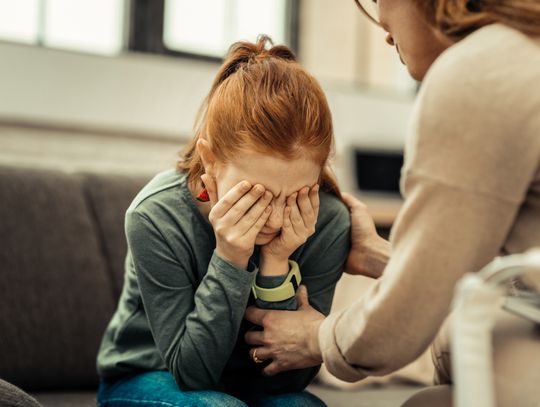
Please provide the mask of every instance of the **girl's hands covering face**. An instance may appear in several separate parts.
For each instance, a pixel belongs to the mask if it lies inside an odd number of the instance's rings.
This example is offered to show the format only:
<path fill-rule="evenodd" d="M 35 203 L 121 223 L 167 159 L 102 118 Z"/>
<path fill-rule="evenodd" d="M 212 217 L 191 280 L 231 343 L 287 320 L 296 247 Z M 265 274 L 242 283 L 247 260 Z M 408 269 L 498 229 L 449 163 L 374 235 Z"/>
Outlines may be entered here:
<path fill-rule="evenodd" d="M 243 181 L 237 184 L 218 200 L 216 183 L 213 177 L 206 174 L 201 177 L 205 185 L 209 195 L 212 208 L 209 214 L 209 220 L 213 227 L 216 239 L 216 252 L 223 259 L 241 268 L 246 268 L 250 257 L 254 250 L 255 240 L 267 221 L 272 210 L 271 206 L 272 194 L 259 184 L 252 186 L 248 181 Z"/>
<path fill-rule="evenodd" d="M 305 187 L 287 198 L 283 216 L 283 224 L 281 229 L 281 233 L 268 243 L 261 247 L 261 254 L 264 258 L 264 261 L 274 260 L 280 262 L 286 262 L 291 254 L 307 240 L 315 231 L 315 225 L 317 221 L 319 209 L 319 184 L 312 187 Z"/>

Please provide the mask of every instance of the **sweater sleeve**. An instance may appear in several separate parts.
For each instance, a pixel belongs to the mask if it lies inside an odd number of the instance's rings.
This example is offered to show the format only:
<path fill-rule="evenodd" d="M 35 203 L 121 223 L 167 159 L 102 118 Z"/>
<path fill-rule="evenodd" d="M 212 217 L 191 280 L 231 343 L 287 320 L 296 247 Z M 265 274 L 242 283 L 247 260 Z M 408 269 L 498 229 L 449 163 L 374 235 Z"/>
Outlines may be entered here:
<path fill-rule="evenodd" d="M 449 311 L 455 284 L 464 273 L 477 271 L 505 249 L 505 244 L 521 205 L 538 169 L 539 146 L 538 137 L 523 125 L 531 111 L 523 100 L 524 108 L 516 111 L 513 92 L 503 99 L 499 94 L 509 82 L 507 74 L 496 69 L 489 70 L 491 54 L 479 56 L 489 59 L 482 64 L 476 54 L 459 48 L 456 55 L 462 61 L 456 64 L 452 54 L 446 55 L 429 73 L 417 102 L 411 135 L 406 144 L 406 158 L 401 187 L 406 200 L 391 233 L 392 256 L 382 276 L 369 292 L 350 307 L 327 318 L 320 327 L 319 338 L 324 361 L 330 372 L 343 380 L 356 381 L 370 375 L 382 375 L 400 368 L 420 355 L 432 341 Z"/>
<path fill-rule="evenodd" d="M 159 229 L 146 215 L 136 212 L 128 212 L 126 219 L 126 233 L 148 322 L 157 347 L 168 369 L 173 375 L 179 387 L 185 390 L 220 389 L 220 377 L 234 347 L 249 296 L 254 274 L 234 266 L 214 254 L 208 266 L 208 271 L 197 286 L 190 269 L 190 252 L 185 244 L 185 253 L 181 256 L 173 252 Z"/>

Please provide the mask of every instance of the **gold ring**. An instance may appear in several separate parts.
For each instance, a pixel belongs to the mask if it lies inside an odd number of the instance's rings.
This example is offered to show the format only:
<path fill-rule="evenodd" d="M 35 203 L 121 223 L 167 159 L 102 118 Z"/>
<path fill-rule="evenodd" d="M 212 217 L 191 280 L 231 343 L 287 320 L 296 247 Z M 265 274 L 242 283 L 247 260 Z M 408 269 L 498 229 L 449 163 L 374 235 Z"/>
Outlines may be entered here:
<path fill-rule="evenodd" d="M 253 352 L 252 357 L 253 361 L 258 364 L 263 363 L 264 361 L 263 359 L 259 359 L 256 354 L 257 350 L 257 348 L 255 348 Z"/>

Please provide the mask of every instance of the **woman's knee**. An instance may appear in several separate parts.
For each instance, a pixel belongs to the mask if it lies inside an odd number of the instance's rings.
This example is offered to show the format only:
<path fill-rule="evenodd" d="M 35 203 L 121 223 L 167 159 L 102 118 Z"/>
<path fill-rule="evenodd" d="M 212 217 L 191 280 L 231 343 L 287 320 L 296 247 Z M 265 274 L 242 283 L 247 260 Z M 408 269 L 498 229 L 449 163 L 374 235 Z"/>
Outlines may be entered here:
<path fill-rule="evenodd" d="M 451 316 L 449 317 L 442 326 L 431 347 L 431 352 L 433 364 L 435 369 L 434 378 L 434 385 L 444 385 L 452 383 L 452 374 L 451 363 L 450 342 Z"/>

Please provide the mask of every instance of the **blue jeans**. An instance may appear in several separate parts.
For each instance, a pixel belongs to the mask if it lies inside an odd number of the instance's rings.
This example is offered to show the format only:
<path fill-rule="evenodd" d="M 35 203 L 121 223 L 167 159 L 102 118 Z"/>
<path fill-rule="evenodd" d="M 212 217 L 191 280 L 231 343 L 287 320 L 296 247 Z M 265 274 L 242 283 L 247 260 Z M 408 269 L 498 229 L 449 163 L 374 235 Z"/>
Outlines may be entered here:
<path fill-rule="evenodd" d="M 99 407 L 126 407 L 130 406 L 145 407 L 242 407 L 248 406 L 265 407 L 325 407 L 325 403 L 307 391 L 278 395 L 262 395 L 250 400 L 249 404 L 228 394 L 216 391 L 183 391 L 179 389 L 172 375 L 167 371 L 153 371 L 126 378 L 110 384 L 102 381 L 98 391 L 97 400 Z"/>

